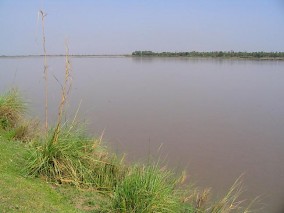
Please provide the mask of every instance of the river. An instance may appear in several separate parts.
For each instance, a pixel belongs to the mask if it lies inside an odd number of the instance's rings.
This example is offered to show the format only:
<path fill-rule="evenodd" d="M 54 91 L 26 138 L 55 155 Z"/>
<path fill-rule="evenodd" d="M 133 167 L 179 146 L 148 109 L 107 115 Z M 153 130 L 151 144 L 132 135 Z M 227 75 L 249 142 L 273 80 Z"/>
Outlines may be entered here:
<path fill-rule="evenodd" d="M 125 153 L 128 161 L 141 161 L 150 158 L 160 158 L 167 163 L 170 168 L 179 170 L 185 168 L 188 172 L 190 180 L 202 187 L 211 186 L 216 196 L 221 196 L 240 175 L 244 173 L 245 197 L 251 199 L 260 196 L 257 207 L 259 212 L 284 212 L 284 61 L 269 61 L 217 59 L 164 58 L 116 57 L 71 57 L 72 71 L 72 87 L 67 106 L 70 120 L 75 111 L 79 108 L 79 119 L 87 122 L 88 132 L 97 135 L 104 133 L 105 142 L 115 151 L 119 153 Z M 0 93 L 12 87 L 17 86 L 29 104 L 28 114 L 43 119 L 44 111 L 43 57 L 0 57 Z M 54 121 L 59 100 L 60 84 L 64 75 L 64 57 L 48 57 L 49 83 L 49 107 L 50 123 Z"/>

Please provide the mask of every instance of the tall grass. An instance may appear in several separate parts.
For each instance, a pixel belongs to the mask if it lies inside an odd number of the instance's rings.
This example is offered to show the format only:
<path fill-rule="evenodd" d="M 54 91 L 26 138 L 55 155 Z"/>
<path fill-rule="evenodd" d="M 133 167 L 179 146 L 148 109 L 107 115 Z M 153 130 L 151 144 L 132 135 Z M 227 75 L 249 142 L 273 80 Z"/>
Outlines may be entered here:
<path fill-rule="evenodd" d="M 23 115 L 26 109 L 26 107 L 25 103 L 19 93 L 17 89 L 13 89 L 9 91 L 0 96 L 0 128 L 5 129 L 13 128 L 16 126 Z"/>
<path fill-rule="evenodd" d="M 155 164 L 146 166 L 145 165 L 139 166 L 135 166 L 131 168 L 128 174 L 123 181 L 118 184 L 115 189 L 110 204 L 106 207 L 108 212 L 151 212 L 181 212 L 185 210 L 185 207 L 182 201 L 181 193 L 178 187 L 179 182 L 180 184 L 180 179 L 176 177 L 173 173 L 168 170 L 159 169 L 159 165 Z M 188 212 L 190 212 L 189 210 L 194 208 L 187 208 Z"/>
<path fill-rule="evenodd" d="M 56 143 L 53 142 L 54 138 L 54 130 L 50 131 L 46 138 L 44 137 L 32 144 L 28 156 L 28 161 L 27 170 L 29 175 L 43 177 L 48 180 L 59 183 L 69 183 L 81 187 L 94 187 L 98 189 L 111 190 L 116 185 L 119 180 L 119 178 L 123 173 L 118 160 L 115 155 L 108 154 L 105 148 L 101 144 L 101 139 L 93 139 L 86 136 L 83 129 L 77 126 L 71 126 L 64 125 L 59 133 L 58 138 Z"/>
<path fill-rule="evenodd" d="M 38 121 L 34 120 L 25 119 L 24 114 L 26 111 L 26 104 L 22 97 L 19 93 L 17 89 L 12 89 L 0 96 L 0 129 L 1 133 L 5 138 L 18 140 L 23 142 L 27 142 L 31 140 L 39 134 Z"/>
<path fill-rule="evenodd" d="M 61 87 L 61 99 L 58 108 L 57 121 L 54 128 L 50 129 L 46 135 L 32 144 L 31 152 L 29 152 L 27 170 L 29 175 L 38 176 L 42 176 L 51 181 L 62 183 L 71 183 L 77 186 L 88 186 L 95 187 L 102 190 L 111 190 L 116 184 L 119 179 L 123 167 L 119 166 L 119 162 L 114 154 L 109 154 L 103 148 L 100 143 L 101 139 L 94 139 L 87 137 L 83 130 L 76 125 L 74 119 L 72 124 L 62 123 L 65 106 L 71 86 L 71 74 L 70 76 L 71 65 L 69 59 L 69 49 L 66 42 L 65 70 L 64 81 Z M 44 18 L 43 12 L 42 17 Z"/>

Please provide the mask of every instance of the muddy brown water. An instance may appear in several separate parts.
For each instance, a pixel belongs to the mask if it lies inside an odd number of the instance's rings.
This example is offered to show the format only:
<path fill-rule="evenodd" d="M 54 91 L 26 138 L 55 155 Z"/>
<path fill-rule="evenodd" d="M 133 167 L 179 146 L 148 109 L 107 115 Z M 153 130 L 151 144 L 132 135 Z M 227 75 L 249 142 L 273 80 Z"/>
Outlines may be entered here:
<path fill-rule="evenodd" d="M 116 151 L 120 153 L 126 153 L 128 160 L 133 161 L 145 160 L 150 157 L 165 159 L 170 168 L 186 168 L 189 174 L 189 179 L 202 187 L 211 186 L 216 196 L 221 196 L 240 174 L 244 173 L 244 183 L 246 188 L 245 197 L 252 199 L 259 195 L 261 200 L 257 204 L 258 212 L 284 212 L 284 61 L 232 60 L 210 59 L 164 58 L 99 57 L 72 57 L 72 90 L 68 104 L 70 115 L 76 111 L 81 100 L 79 119 L 88 121 L 88 132 L 96 134 L 104 133 L 105 141 Z M 0 92 L 14 86 L 18 87 L 30 105 L 29 114 L 43 119 L 44 107 L 43 57 L 29 57 L 27 58 L 0 58 Z M 64 58 L 51 56 L 48 60 L 49 68 L 49 104 L 50 122 L 54 121 L 60 88 L 55 77 L 61 82 L 64 70 Z M 162 148 L 157 152 L 162 143 Z"/>

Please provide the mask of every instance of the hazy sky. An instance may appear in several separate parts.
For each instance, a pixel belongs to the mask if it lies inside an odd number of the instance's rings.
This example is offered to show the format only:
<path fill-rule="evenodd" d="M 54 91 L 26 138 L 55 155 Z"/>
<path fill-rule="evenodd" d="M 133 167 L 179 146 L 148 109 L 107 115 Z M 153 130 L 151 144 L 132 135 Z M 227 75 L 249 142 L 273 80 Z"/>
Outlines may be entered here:
<path fill-rule="evenodd" d="M 48 54 L 57 54 L 64 53 L 64 39 L 68 38 L 71 54 L 109 54 L 130 53 L 136 50 L 171 51 L 205 51 L 222 50 L 227 51 L 231 50 L 238 51 L 284 51 L 284 0 L 99 0 L 0 0 L 0 55 L 35 54 L 42 54 L 41 31 L 41 23 L 38 19 L 38 12 L 41 8 L 48 14 L 45 20 L 46 40 Z"/>

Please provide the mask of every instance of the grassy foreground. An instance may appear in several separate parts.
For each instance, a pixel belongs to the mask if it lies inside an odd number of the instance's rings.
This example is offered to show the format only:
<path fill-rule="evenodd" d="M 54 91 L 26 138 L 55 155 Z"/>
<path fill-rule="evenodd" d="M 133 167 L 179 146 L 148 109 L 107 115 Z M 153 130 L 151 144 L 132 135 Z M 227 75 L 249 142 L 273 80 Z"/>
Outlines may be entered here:
<path fill-rule="evenodd" d="M 0 153 L 1 151 L 0 160 L 0 212 L 77 212 L 76 208 L 72 207 L 67 199 L 55 190 L 49 185 L 39 179 L 29 178 L 24 176 L 22 167 L 26 150 L 23 145 L 17 142 L 13 141 L 8 141 L 2 137 L 0 137 Z"/>
<path fill-rule="evenodd" d="M 73 122 L 69 124 L 65 123 L 55 128 L 51 128 L 48 133 L 41 132 L 39 127 L 24 118 L 25 104 L 17 90 L 12 90 L 0 96 L 0 208 L 0 212 L 126 212 L 138 212 L 186 212 L 193 213 L 206 212 L 210 213 L 229 212 L 249 212 L 248 208 L 241 207 L 239 199 L 241 192 L 241 182 L 237 181 L 223 198 L 211 202 L 208 198 L 210 190 L 200 190 L 185 184 L 185 174 L 178 175 L 164 167 L 162 169 L 159 164 L 125 164 L 123 159 L 112 153 L 103 145 L 101 138 L 92 138 L 86 135 L 83 128 Z"/>

